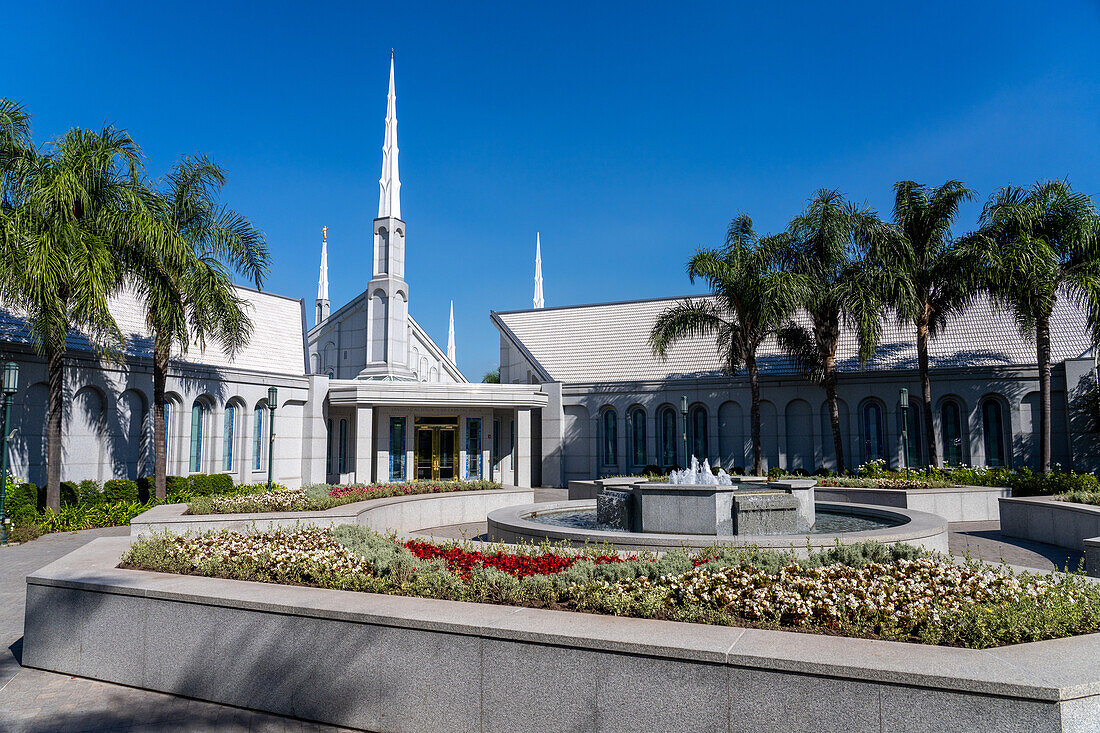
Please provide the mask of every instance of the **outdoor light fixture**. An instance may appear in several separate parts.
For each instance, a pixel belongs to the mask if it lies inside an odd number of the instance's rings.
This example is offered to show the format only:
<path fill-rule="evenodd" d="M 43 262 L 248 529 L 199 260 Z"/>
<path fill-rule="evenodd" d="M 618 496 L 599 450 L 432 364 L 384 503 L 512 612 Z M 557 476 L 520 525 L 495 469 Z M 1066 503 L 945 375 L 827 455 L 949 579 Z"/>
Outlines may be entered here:
<path fill-rule="evenodd" d="M 268 468 L 268 491 L 272 491 L 272 477 L 274 453 L 275 429 L 275 412 L 277 405 L 277 388 L 271 385 L 268 390 L 268 403 L 270 414 L 269 443 Z"/>
<path fill-rule="evenodd" d="M 682 468 L 686 469 L 690 466 L 690 461 L 688 439 L 688 398 L 684 394 L 681 398 L 681 408 L 683 427 L 684 458 L 685 462 Z"/>
<path fill-rule="evenodd" d="M 899 394 L 899 403 L 902 415 L 902 424 L 901 431 L 903 447 L 903 457 L 907 480 L 910 474 L 909 463 L 908 438 L 908 422 L 909 392 L 907 388 L 901 388 Z"/>
<path fill-rule="evenodd" d="M 6 490 L 8 478 L 8 448 L 7 444 L 9 431 L 11 404 L 18 387 L 18 379 L 19 365 L 14 362 L 9 362 L 4 365 L 1 388 L 2 388 L 3 434 L 0 438 L 0 476 L 0 521 L 0 545 L 7 545 L 7 529 L 8 521 L 5 508 L 6 500 Z"/>

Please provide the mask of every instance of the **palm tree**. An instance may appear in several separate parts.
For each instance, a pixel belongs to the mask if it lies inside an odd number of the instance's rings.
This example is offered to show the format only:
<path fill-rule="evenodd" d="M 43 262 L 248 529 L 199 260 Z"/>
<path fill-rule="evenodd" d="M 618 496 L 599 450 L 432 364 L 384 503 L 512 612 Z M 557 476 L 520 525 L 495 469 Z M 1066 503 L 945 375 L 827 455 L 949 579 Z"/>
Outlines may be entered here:
<path fill-rule="evenodd" d="M 780 268 L 779 255 L 787 244 L 785 235 L 758 238 L 753 231 L 751 218 L 743 214 L 730 223 L 724 249 L 700 249 L 689 261 L 687 271 L 692 283 L 698 278 L 708 283 L 713 297 L 699 300 L 685 300 L 661 312 L 652 329 L 649 342 L 654 354 L 665 359 L 671 346 L 682 339 L 700 336 L 714 336 L 727 373 L 734 375 L 743 368 L 747 370 L 751 392 L 751 429 L 753 448 L 753 474 L 763 473 L 760 416 L 760 394 L 756 352 L 763 341 L 776 333 L 795 308 L 804 285 L 803 277 Z"/>
<path fill-rule="evenodd" d="M 246 312 L 246 303 L 233 285 L 230 271 L 242 274 L 260 288 L 269 269 L 270 257 L 263 234 L 245 217 L 217 203 L 217 193 L 226 181 L 224 170 L 204 156 L 183 158 L 166 177 L 161 190 L 146 193 L 149 204 L 156 216 L 160 239 L 138 240 L 126 252 L 126 265 L 131 286 L 147 306 L 147 322 L 153 335 L 154 470 L 155 496 L 166 497 L 165 412 L 165 385 L 172 353 L 185 353 L 193 340 L 201 350 L 209 340 L 221 346 L 231 355 L 247 344 L 252 334 L 252 323 Z M 183 243 L 183 254 L 162 245 L 165 240 Z"/>
<path fill-rule="evenodd" d="M 107 126 L 98 132 L 74 128 L 42 150 L 35 148 L 8 102 L 3 135 L 4 237 L 9 257 L 2 287 L 7 300 L 25 313 L 36 349 L 45 357 L 48 373 L 47 505 L 57 512 L 60 508 L 61 440 L 64 405 L 64 379 L 67 335 L 76 330 L 84 334 L 101 356 L 117 355 L 122 336 L 109 309 L 109 298 L 118 291 L 123 275 L 118 247 L 150 225 L 140 187 L 140 150 L 126 132 Z"/>
<path fill-rule="evenodd" d="M 1030 188 L 1006 187 L 995 193 L 985 205 L 980 221 L 981 227 L 967 244 L 990 265 L 989 285 L 992 295 L 1012 311 L 1022 332 L 1035 338 L 1040 390 L 1039 464 L 1043 474 L 1051 471 L 1051 365 L 1050 320 L 1057 301 L 1062 296 L 1085 306 L 1094 343 L 1100 344 L 1100 215 L 1089 196 L 1076 192 L 1064 181 L 1037 182 Z"/>
<path fill-rule="evenodd" d="M 888 230 L 873 211 L 846 202 L 839 191 L 822 189 L 813 196 L 805 210 L 789 224 L 790 244 L 787 257 L 788 267 L 806 278 L 807 283 L 800 304 L 810 319 L 809 329 L 791 320 L 779 332 L 779 343 L 800 365 L 807 378 L 824 386 L 827 395 L 838 474 L 846 471 L 837 392 L 836 355 L 842 326 L 856 329 L 858 338 L 860 363 L 864 364 L 873 354 L 880 336 L 883 301 L 881 290 L 865 257 L 868 246 L 888 235 Z"/>
<path fill-rule="evenodd" d="M 939 464 L 933 418 L 928 349 L 930 338 L 935 338 L 949 322 L 963 311 L 980 289 L 977 275 L 981 272 L 980 267 L 951 241 L 951 228 L 961 203 L 973 198 L 973 192 L 957 180 L 949 180 L 934 190 L 909 180 L 894 184 L 893 235 L 878 239 L 869 256 L 883 275 L 887 298 L 899 321 L 915 326 L 919 376 L 922 392 L 922 408 L 928 464 L 934 466 Z"/>

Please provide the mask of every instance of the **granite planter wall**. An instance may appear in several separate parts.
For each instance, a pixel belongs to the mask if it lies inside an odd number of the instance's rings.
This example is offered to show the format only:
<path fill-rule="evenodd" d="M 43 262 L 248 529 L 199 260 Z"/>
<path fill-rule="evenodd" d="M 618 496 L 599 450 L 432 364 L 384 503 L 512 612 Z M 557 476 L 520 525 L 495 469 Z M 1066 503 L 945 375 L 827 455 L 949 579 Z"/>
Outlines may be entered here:
<path fill-rule="evenodd" d="M 1011 489 L 1003 487 L 955 487 L 905 490 L 897 489 L 857 488 L 819 485 L 815 489 L 818 500 L 849 502 L 906 508 L 938 515 L 950 522 L 969 521 L 988 521 L 998 519 L 998 499 L 1011 496 Z"/>
<path fill-rule="evenodd" d="M 1100 506 L 1082 504 L 1059 501 L 1051 497 L 1000 498 L 1000 517 L 1002 534 L 1077 550 L 1085 550 L 1085 539 L 1100 537 Z"/>
<path fill-rule="evenodd" d="M 282 527 L 288 528 L 303 525 L 325 528 L 345 524 L 355 524 L 380 532 L 409 533 L 421 529 L 445 525 L 484 521 L 491 511 L 514 505 L 534 502 L 534 489 L 505 487 L 500 489 L 427 494 L 382 498 L 347 504 L 320 511 L 189 515 L 186 504 L 159 505 L 132 519 L 130 523 L 132 536 L 145 536 L 161 532 L 180 534 L 224 530 L 266 530 Z"/>
<path fill-rule="evenodd" d="M 115 567 L 132 538 L 101 538 L 29 576 L 23 662 L 29 666 L 370 731 L 838 731 L 1096 731 L 1100 713 L 1100 634 L 981 651 L 773 631 L 722 627 L 348 592 L 126 570 Z"/>

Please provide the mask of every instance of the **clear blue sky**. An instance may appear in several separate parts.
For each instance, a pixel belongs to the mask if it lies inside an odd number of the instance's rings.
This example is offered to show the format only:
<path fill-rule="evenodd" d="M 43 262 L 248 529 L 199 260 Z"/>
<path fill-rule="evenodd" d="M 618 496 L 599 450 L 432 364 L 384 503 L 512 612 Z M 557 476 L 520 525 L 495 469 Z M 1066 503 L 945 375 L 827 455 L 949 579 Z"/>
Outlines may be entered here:
<path fill-rule="evenodd" d="M 887 213 L 894 181 L 962 179 L 984 198 L 1000 185 L 1063 177 L 1090 195 L 1100 191 L 1100 3 L 1070 0 L 1058 3 L 863 3 L 569 3 L 476 5 L 461 3 L 184 3 L 9 3 L 0 33 L 0 93 L 28 104 L 40 142 L 74 125 L 96 127 L 107 120 L 129 130 L 146 152 L 150 174 L 160 175 L 183 153 L 206 152 L 229 169 L 225 200 L 264 229 L 275 259 L 267 289 L 305 299 L 311 323 L 322 225 L 328 225 L 332 309 L 359 293 L 370 278 L 370 224 L 376 213 L 389 49 L 396 48 L 400 158 L 412 314 L 445 346 L 448 300 L 454 298 L 459 365 L 472 380 L 497 364 L 498 339 L 488 311 L 531 307 L 535 231 L 541 231 L 547 306 L 692 293 L 683 265 L 696 246 L 720 244 L 729 219 L 747 211 L 762 231 L 780 230 L 816 188 L 834 187 Z M 981 206 L 966 209 L 960 228 L 969 227 Z"/>

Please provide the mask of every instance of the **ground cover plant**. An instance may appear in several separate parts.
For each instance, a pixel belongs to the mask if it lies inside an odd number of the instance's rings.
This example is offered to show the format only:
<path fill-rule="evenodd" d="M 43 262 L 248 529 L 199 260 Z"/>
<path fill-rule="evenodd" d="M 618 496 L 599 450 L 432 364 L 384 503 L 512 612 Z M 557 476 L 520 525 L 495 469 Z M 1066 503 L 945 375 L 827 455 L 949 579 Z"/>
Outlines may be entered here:
<path fill-rule="evenodd" d="M 907 546 L 890 547 L 874 542 L 835 547 L 799 560 L 792 554 L 748 548 L 709 549 L 695 553 L 674 550 L 659 557 L 651 554 L 620 555 L 605 547 L 587 547 L 577 551 L 547 545 L 514 547 L 398 540 L 359 527 L 343 526 L 332 529 L 279 530 L 249 534 L 226 532 L 180 537 L 162 535 L 135 543 L 122 559 L 122 566 L 146 570 L 409 596 L 568 610 L 712 624 L 792 630 L 934 644 L 983 648 L 1100 631 L 1100 587 L 1078 575 L 1015 575 L 1010 569 L 973 562 L 963 564 Z"/>
<path fill-rule="evenodd" d="M 338 485 L 314 484 L 298 489 L 279 487 L 272 491 L 263 490 L 226 495 L 197 497 L 189 501 L 189 514 L 209 514 L 314 511 L 371 499 L 422 494 L 499 489 L 501 484 L 488 481 L 414 481 L 395 483 Z"/>

